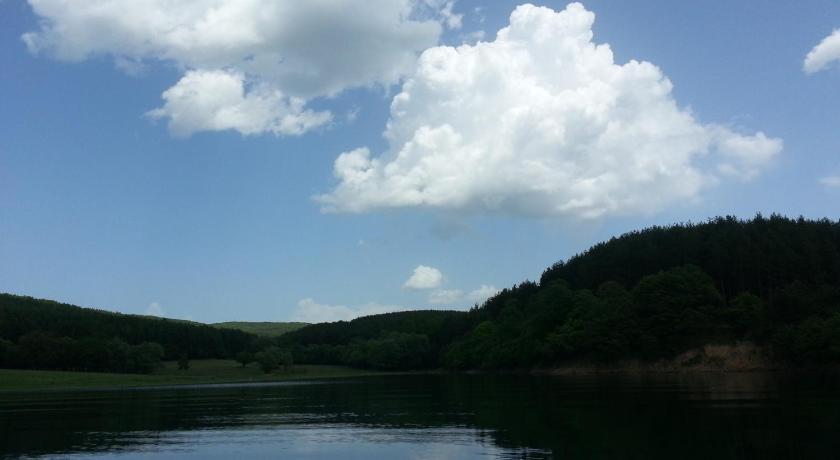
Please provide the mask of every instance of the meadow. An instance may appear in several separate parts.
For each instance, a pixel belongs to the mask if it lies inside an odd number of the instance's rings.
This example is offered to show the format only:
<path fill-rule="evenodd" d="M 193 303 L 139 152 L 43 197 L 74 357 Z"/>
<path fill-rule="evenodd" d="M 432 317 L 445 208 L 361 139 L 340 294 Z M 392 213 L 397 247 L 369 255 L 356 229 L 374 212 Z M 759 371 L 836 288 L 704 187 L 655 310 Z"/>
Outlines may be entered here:
<path fill-rule="evenodd" d="M 262 372 L 256 364 L 252 363 L 245 367 L 233 360 L 208 359 L 191 361 L 189 369 L 179 370 L 177 361 L 165 361 L 160 368 L 149 374 L 129 374 L 35 370 L 0 369 L 0 391 L 53 390 L 79 388 L 127 388 L 147 386 L 257 382 L 355 377 L 359 376 L 388 374 L 381 371 L 355 369 L 343 366 L 325 365 L 296 365 L 288 370 L 278 370 L 268 374 Z"/>

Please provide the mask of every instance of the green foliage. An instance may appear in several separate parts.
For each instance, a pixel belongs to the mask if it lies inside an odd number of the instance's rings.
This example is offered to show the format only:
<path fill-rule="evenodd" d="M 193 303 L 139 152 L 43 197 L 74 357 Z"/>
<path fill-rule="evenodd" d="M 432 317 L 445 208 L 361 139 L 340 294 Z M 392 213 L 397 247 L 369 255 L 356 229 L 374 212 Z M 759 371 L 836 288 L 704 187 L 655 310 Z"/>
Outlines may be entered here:
<path fill-rule="evenodd" d="M 736 335 L 743 336 L 750 339 L 759 340 L 763 339 L 766 335 L 766 331 L 769 326 L 767 318 L 767 311 L 765 301 L 756 295 L 749 293 L 740 293 L 730 301 L 728 306 L 723 309 L 722 313 L 725 323 L 732 327 Z"/>
<path fill-rule="evenodd" d="M 281 345 L 290 348 L 300 362 L 319 364 L 343 364 L 366 368 L 392 370 L 405 370 L 438 367 L 442 349 L 467 330 L 470 322 L 469 313 L 452 311 L 409 311 L 363 317 L 348 322 L 344 321 L 311 325 L 277 338 Z"/>
<path fill-rule="evenodd" d="M 798 324 L 784 326 L 777 331 L 773 338 L 776 351 L 782 357 L 797 364 L 804 365 L 819 363 L 840 361 L 840 311 L 828 318 L 810 317 Z"/>
<path fill-rule="evenodd" d="M 292 353 L 288 350 L 282 350 L 279 356 L 279 361 L 284 370 L 284 371 L 288 371 L 293 367 L 294 361 Z"/>
<path fill-rule="evenodd" d="M 32 391 L 46 389 L 75 388 L 132 388 L 151 385 L 212 384 L 231 382 L 262 382 L 292 380 L 306 380 L 328 378 L 343 378 L 360 376 L 383 375 L 382 371 L 355 369 L 343 366 L 313 365 L 297 365 L 289 372 L 265 374 L 257 366 L 241 367 L 231 360 L 192 360 L 189 373 L 177 370 L 177 363 L 168 361 L 150 374 L 142 374 L 40 370 L 0 369 L 0 392 L 7 390 L 19 390 Z"/>
<path fill-rule="evenodd" d="M 650 360 L 673 357 L 681 352 L 710 343 L 723 343 L 747 340 L 773 348 L 778 359 L 801 366 L 840 361 L 840 223 L 759 216 L 749 222 L 723 217 L 704 223 L 652 228 L 616 237 L 545 271 L 538 283 L 528 281 L 504 290 L 466 314 L 439 315 L 420 319 L 418 315 L 432 312 L 405 312 L 308 327 L 284 336 L 285 343 L 299 351 L 303 362 L 343 364 L 381 368 L 447 367 L 457 369 L 505 369 L 555 365 L 571 362 L 607 362 L 626 358 Z M 427 336 L 430 347 L 416 346 L 413 353 L 424 357 L 414 361 L 405 357 L 394 332 Z"/>
<path fill-rule="evenodd" d="M 255 360 L 264 373 L 268 374 L 276 370 L 279 366 L 279 356 L 270 349 L 259 352 L 255 354 Z"/>
<path fill-rule="evenodd" d="M 491 368 L 547 366 L 576 361 L 608 361 L 625 358 L 657 359 L 670 357 L 688 349 L 708 343 L 722 343 L 747 340 L 773 348 L 778 359 L 792 364 L 811 365 L 840 361 L 840 328 L 840 226 L 837 222 L 796 220 L 773 216 L 768 219 L 759 216 L 749 222 L 722 217 L 703 224 L 653 228 L 612 239 L 545 271 L 538 285 L 528 282 L 506 289 L 472 313 L 474 327 L 468 333 L 452 342 L 445 350 L 441 363 L 450 368 Z M 514 307 L 523 313 L 524 321 L 518 322 Z"/>
<path fill-rule="evenodd" d="M 10 341 L 0 338 L 0 367 L 5 367 L 11 363 L 12 356 L 16 355 L 15 345 Z"/>
<path fill-rule="evenodd" d="M 606 281 L 615 281 L 624 286 L 633 286 L 645 276 L 688 264 L 698 266 L 714 280 L 718 289 L 724 297 L 731 297 L 741 292 L 749 292 L 766 299 L 774 289 L 799 281 L 807 286 L 840 285 L 840 223 L 826 219 L 815 221 L 800 218 L 795 220 L 772 214 L 769 218 L 758 215 L 753 219 L 745 221 L 732 217 L 719 217 L 700 224 L 683 224 L 666 227 L 653 227 L 625 234 L 594 246 L 583 253 L 555 264 L 543 272 L 539 285 L 545 285 L 555 280 L 564 280 L 574 289 L 586 288 L 593 289 Z"/>
<path fill-rule="evenodd" d="M 108 361 L 109 365 L 106 370 L 117 372 L 129 372 L 129 354 L 131 349 L 130 345 L 121 339 L 115 338 L 106 343 L 106 348 L 108 356 Z"/>
<path fill-rule="evenodd" d="M 620 357 L 626 350 L 629 344 L 627 334 L 625 330 L 626 323 L 629 319 L 627 310 L 618 308 L 609 302 L 609 297 L 596 296 L 586 291 L 582 291 L 576 297 L 573 308 L 563 323 L 558 325 L 556 329 L 545 337 L 546 355 L 550 360 L 554 357 L 575 357 L 579 355 L 584 355 L 588 358 L 598 361 L 607 361 Z M 608 292 L 601 294 L 609 296 Z"/>
<path fill-rule="evenodd" d="M 308 323 L 296 322 L 224 322 L 220 323 L 213 323 L 212 326 L 221 328 L 238 330 L 264 337 L 278 337 L 288 332 L 294 331 L 309 325 Z"/>
<path fill-rule="evenodd" d="M 8 368 L 41 369 L 131 373 L 148 373 L 157 368 L 164 355 L 164 348 L 157 343 L 147 342 L 132 346 L 119 339 L 113 339 L 109 341 L 90 338 L 74 339 L 67 337 L 56 337 L 41 331 L 34 331 L 21 337 L 16 345 L 9 341 L 0 340 L 0 365 Z"/>
<path fill-rule="evenodd" d="M 292 360 L 312 364 L 342 364 L 368 368 L 401 370 L 443 367 L 458 369 L 504 369 L 552 366 L 564 363 L 667 358 L 705 344 L 749 340 L 772 349 L 779 360 L 796 365 L 817 365 L 840 362 L 840 222 L 758 216 L 746 222 L 728 216 L 703 223 L 650 228 L 611 239 L 546 270 L 538 282 L 527 281 L 504 290 L 468 312 L 444 311 L 409 311 L 306 326 L 276 337 L 258 337 L 238 331 L 159 319 L 114 314 L 16 296 L 0 295 L 0 338 L 0 365 L 28 368 L 136 371 L 149 368 L 137 362 L 140 343 L 154 340 L 173 352 L 186 351 L 192 357 L 235 356 L 243 367 L 255 359 L 265 373 L 291 366 Z"/>
<path fill-rule="evenodd" d="M 130 348 L 128 354 L 128 366 L 131 371 L 142 373 L 150 373 L 160 366 L 164 353 L 163 347 L 159 344 L 152 342 L 145 342 Z"/>
<path fill-rule="evenodd" d="M 494 367 L 500 359 L 500 350 L 504 350 L 499 325 L 492 321 L 483 321 L 476 326 L 466 341 L 462 353 L 465 355 L 460 358 L 463 362 L 462 366 L 469 367 L 489 368 Z"/>
<path fill-rule="evenodd" d="M 251 341 L 247 350 L 253 353 L 264 350 L 269 347 L 275 346 L 277 345 L 275 340 L 271 338 L 262 336 L 257 336 Z"/>
<path fill-rule="evenodd" d="M 243 368 L 247 366 L 249 363 L 254 362 L 254 355 L 247 351 L 243 351 L 236 354 L 235 359 L 239 363 L 240 363 Z"/>
<path fill-rule="evenodd" d="M 268 374 L 281 367 L 287 372 L 293 364 L 293 357 L 290 351 L 281 349 L 275 346 L 271 346 L 255 354 L 254 357 L 256 361 L 264 373 Z"/>
<path fill-rule="evenodd" d="M 55 338 L 86 339 L 105 341 L 118 337 L 130 344 L 135 345 L 145 342 L 158 342 L 169 352 L 166 359 L 177 359 L 179 352 L 186 352 L 195 359 L 231 357 L 240 351 L 248 349 L 255 336 L 238 330 L 222 329 L 197 323 L 159 318 L 115 313 L 8 294 L 0 294 L 0 337 L 17 343 L 23 336 L 38 331 Z"/>
<path fill-rule="evenodd" d="M 632 292 L 634 315 L 639 333 L 644 336 L 640 351 L 644 357 L 668 357 L 693 346 L 702 345 L 707 338 L 713 335 L 713 319 L 723 303 L 712 279 L 696 266 L 684 266 L 647 276 L 641 279 Z"/>
<path fill-rule="evenodd" d="M 376 369 L 402 370 L 425 368 L 430 348 L 429 340 L 426 335 L 400 332 L 389 332 L 376 339 L 354 342 L 347 350 L 347 362 L 355 366 Z"/>

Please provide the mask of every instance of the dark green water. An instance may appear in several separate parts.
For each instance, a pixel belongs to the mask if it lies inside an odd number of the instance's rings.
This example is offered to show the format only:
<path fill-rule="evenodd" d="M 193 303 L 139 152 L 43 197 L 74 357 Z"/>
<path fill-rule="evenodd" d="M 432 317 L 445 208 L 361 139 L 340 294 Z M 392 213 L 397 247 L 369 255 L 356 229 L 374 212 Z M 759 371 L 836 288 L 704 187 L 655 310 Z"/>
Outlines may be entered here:
<path fill-rule="evenodd" d="M 738 374 L 730 375 L 619 377 L 571 377 L 462 375 L 396 376 L 255 386 L 228 386 L 110 391 L 0 393 L 0 458 L 31 457 L 92 458 L 264 458 L 339 459 L 556 458 L 588 459 L 607 458 L 668 459 L 691 458 L 840 458 L 840 390 L 835 379 Z"/>

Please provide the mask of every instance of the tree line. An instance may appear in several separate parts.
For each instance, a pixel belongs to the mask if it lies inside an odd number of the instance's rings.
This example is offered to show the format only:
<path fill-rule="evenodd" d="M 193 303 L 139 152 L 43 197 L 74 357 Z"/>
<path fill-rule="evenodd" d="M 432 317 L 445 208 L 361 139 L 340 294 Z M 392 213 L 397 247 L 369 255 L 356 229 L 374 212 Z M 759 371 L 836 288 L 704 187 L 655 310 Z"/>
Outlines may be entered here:
<path fill-rule="evenodd" d="M 67 337 L 56 337 L 40 331 L 34 331 L 23 336 L 15 343 L 5 339 L 0 339 L 0 368 L 40 369 L 96 372 L 137 373 L 150 373 L 159 366 L 164 355 L 164 349 L 159 343 L 147 342 L 131 345 L 118 338 L 108 340 L 92 338 L 75 339 Z"/>
<path fill-rule="evenodd" d="M 174 360 L 186 355 L 191 359 L 216 358 L 231 358 L 240 351 L 257 351 L 271 345 L 255 335 L 236 330 L 217 328 L 193 322 L 109 312 L 23 296 L 0 294 L 0 367 L 15 368 L 123 372 L 151 372 L 163 359 Z"/>
<path fill-rule="evenodd" d="M 804 218 L 792 219 L 777 215 L 765 217 L 760 214 L 749 220 L 741 220 L 731 216 L 714 218 L 706 222 L 651 227 L 643 230 L 630 232 L 595 245 L 586 251 L 565 261 L 560 261 L 544 271 L 539 282 L 543 286 L 554 280 L 564 280 L 570 288 L 596 290 L 602 283 L 613 281 L 629 288 L 639 282 L 642 277 L 683 265 L 694 265 L 699 267 L 713 279 L 717 288 L 725 298 L 732 298 L 744 291 L 769 300 L 780 287 L 796 282 L 809 286 L 840 285 L 840 223 L 826 219 L 810 220 Z"/>
<path fill-rule="evenodd" d="M 441 357 L 443 366 L 460 369 L 471 368 L 493 369 L 559 365 L 566 362 L 608 362 L 624 359 L 658 360 L 672 358 L 682 352 L 709 344 L 730 344 L 745 340 L 769 348 L 777 361 L 793 365 L 817 365 L 840 362 L 840 286 L 823 285 L 809 286 L 797 280 L 769 291 L 772 295 L 765 298 L 744 290 L 728 298 L 720 293 L 713 278 L 698 266 L 683 265 L 642 277 L 630 290 L 615 281 L 604 282 L 595 289 L 572 289 L 566 281 L 561 279 L 538 285 L 527 283 L 502 292 L 482 308 L 472 312 L 477 324 L 468 334 L 454 342 Z"/>
<path fill-rule="evenodd" d="M 93 339 L 108 340 L 117 337 L 133 345 L 145 342 L 156 342 L 165 348 L 165 359 L 175 359 L 184 352 L 194 359 L 231 357 L 236 353 L 250 347 L 257 336 L 237 330 L 218 328 L 194 322 L 118 313 L 75 306 L 52 301 L 8 294 L 0 294 L 0 338 L 16 342 L 23 336 L 34 331 L 39 331 L 55 337 L 67 337 L 73 339 Z"/>
<path fill-rule="evenodd" d="M 441 353 L 453 340 L 467 332 L 470 325 L 467 313 L 458 311 L 423 310 L 381 314 L 358 318 L 354 320 L 315 324 L 285 334 L 277 339 L 280 345 L 291 350 L 297 362 L 315 364 L 339 364 L 367 368 L 395 370 L 421 369 L 438 367 Z"/>
<path fill-rule="evenodd" d="M 572 362 L 610 362 L 623 359 L 655 360 L 670 358 L 698 346 L 748 341 L 771 351 L 774 360 L 798 367 L 840 362 L 840 222 L 758 216 L 748 221 L 725 216 L 704 222 L 654 227 L 621 235 L 546 269 L 538 282 L 527 281 L 502 291 L 468 311 L 411 311 L 370 316 L 347 321 L 310 325 L 275 338 L 257 337 L 250 334 L 193 323 L 104 312 L 18 296 L 0 295 L 0 360 L 9 349 L 18 354 L 18 366 L 27 361 L 45 367 L 74 362 L 81 369 L 137 369 L 133 363 L 112 358 L 109 349 L 124 349 L 115 338 L 134 348 L 150 341 L 162 345 L 162 356 L 169 360 L 185 354 L 192 358 L 240 358 L 243 365 L 256 360 L 266 370 L 297 363 L 336 364 L 391 370 L 440 368 L 463 369 L 509 369 L 559 365 Z M 74 350 L 76 361 L 45 352 L 39 362 L 37 349 Z M 38 349 L 37 343 L 53 344 Z"/>
<path fill-rule="evenodd" d="M 748 221 L 725 216 L 697 224 L 689 223 L 632 232 L 594 246 L 583 253 L 549 267 L 537 282 L 527 281 L 503 291 L 467 312 L 404 312 L 309 326 L 280 337 L 301 362 L 339 364 L 388 369 L 424 368 L 503 369 L 554 366 L 571 362 L 608 362 L 624 359 L 659 360 L 707 344 L 721 344 L 749 341 L 772 351 L 775 360 L 798 367 L 840 362 L 840 223 L 827 220 L 790 219 L 775 215 L 766 218 L 760 215 Z"/>

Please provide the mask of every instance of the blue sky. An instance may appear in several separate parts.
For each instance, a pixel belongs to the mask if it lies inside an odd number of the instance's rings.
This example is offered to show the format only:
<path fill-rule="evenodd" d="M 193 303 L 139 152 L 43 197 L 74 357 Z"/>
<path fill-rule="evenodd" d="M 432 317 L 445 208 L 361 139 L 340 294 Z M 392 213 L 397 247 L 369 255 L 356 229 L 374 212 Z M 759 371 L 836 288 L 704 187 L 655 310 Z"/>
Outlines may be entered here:
<path fill-rule="evenodd" d="M 837 219 L 840 212 L 840 33 L 840 3 L 833 1 L 620 2 L 592 1 L 569 7 L 562 1 L 517 9 L 518 2 L 371 1 L 362 6 L 300 7 L 293 2 L 192 5 L 177 11 L 156 10 L 158 1 L 136 12 L 108 2 L 81 2 L 66 10 L 51 1 L 4 0 L 0 10 L 0 290 L 130 313 L 150 313 L 209 322 L 229 320 L 330 320 L 404 308 L 466 308 L 495 289 L 537 277 L 545 267 L 613 235 L 641 227 L 732 214 L 749 218 L 757 212 Z M 609 44 L 613 60 L 604 57 L 602 44 Z"/>

